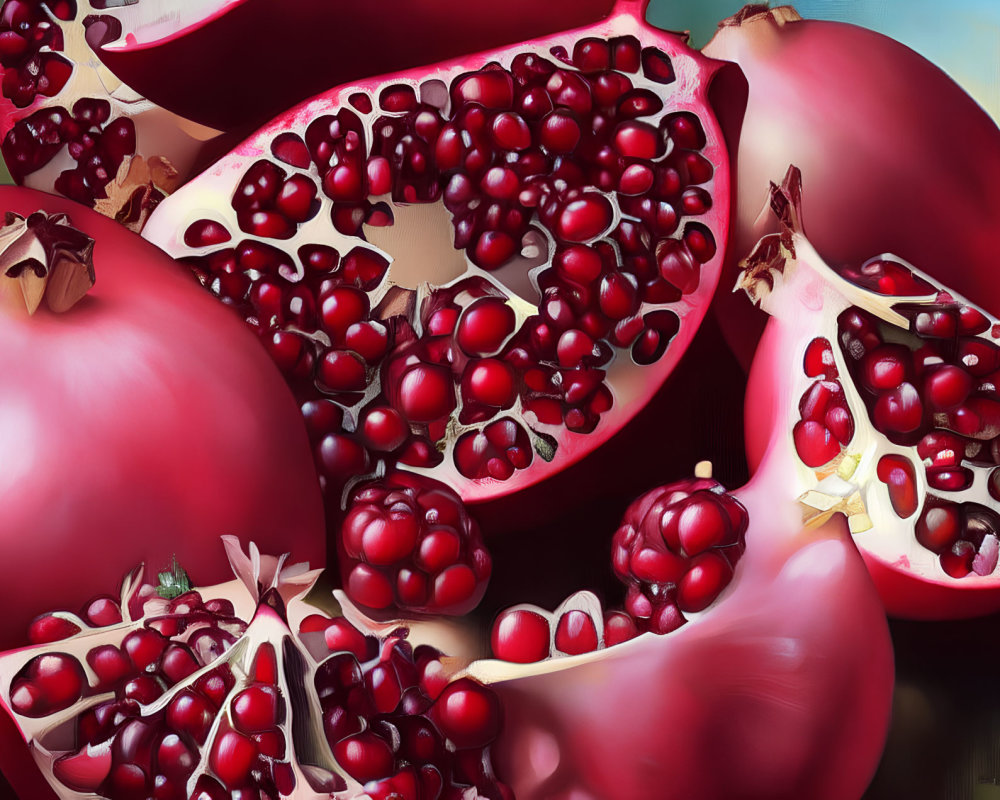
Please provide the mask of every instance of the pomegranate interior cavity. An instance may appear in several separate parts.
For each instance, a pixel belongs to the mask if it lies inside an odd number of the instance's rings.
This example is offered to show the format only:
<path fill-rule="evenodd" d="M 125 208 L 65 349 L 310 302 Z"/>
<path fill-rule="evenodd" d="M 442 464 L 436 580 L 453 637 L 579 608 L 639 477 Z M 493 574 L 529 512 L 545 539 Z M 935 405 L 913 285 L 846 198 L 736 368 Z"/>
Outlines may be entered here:
<path fill-rule="evenodd" d="M 753 389 L 748 392 L 747 418 L 759 426 L 770 420 L 769 404 L 777 402 L 776 420 L 793 419 L 791 433 L 800 466 L 797 477 L 807 515 L 823 515 L 834 509 L 847 510 L 859 545 L 879 580 L 888 609 L 897 615 L 936 618 L 976 614 L 1000 607 L 1000 580 L 997 563 L 1000 516 L 997 505 L 1000 423 L 997 378 L 1000 374 L 1000 325 L 987 311 L 896 256 L 880 254 L 859 265 L 826 266 L 806 238 L 801 224 L 800 174 L 792 167 L 781 188 L 772 185 L 771 205 L 778 219 L 779 231 L 764 238 L 747 261 L 741 284 L 772 316 Z M 761 388 L 766 370 L 786 371 L 793 369 L 788 398 Z M 761 456 L 763 442 L 752 437 L 747 441 L 751 463 Z"/>
<path fill-rule="evenodd" d="M 623 4 L 616 16 L 593 27 L 418 70 L 346 85 L 283 114 L 158 208 L 143 235 L 192 268 L 203 284 L 247 319 L 283 370 L 302 404 L 325 490 L 334 507 L 345 502 L 354 483 L 392 468 L 425 472 L 473 503 L 519 491 L 573 464 L 619 430 L 654 394 L 689 344 L 717 283 L 727 232 L 729 181 L 726 144 L 708 93 L 718 65 L 705 61 L 678 37 L 652 29 L 636 18 L 639 4 Z M 738 88 L 731 88 L 726 110 L 739 105 Z"/>

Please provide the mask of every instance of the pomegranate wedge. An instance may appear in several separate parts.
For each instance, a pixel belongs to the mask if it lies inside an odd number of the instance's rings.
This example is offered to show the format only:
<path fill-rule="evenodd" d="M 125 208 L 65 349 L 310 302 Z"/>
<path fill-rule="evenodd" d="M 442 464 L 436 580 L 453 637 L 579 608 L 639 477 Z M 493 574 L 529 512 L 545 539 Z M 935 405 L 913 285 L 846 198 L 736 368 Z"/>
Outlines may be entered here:
<path fill-rule="evenodd" d="M 839 509 L 848 513 L 852 530 L 891 614 L 907 617 L 942 619 L 986 613 L 1000 609 L 1000 382 L 1000 322 L 975 303 L 950 290 L 935 278 L 892 255 L 876 255 L 862 264 L 826 265 L 805 236 L 801 214 L 802 197 L 799 171 L 792 167 L 781 187 L 772 185 L 770 203 L 779 231 L 764 238 L 746 261 L 740 285 L 772 316 L 751 372 L 746 407 L 747 449 L 752 467 L 762 458 L 771 426 L 782 428 L 794 447 L 797 467 L 786 488 L 797 493 L 807 516 L 821 517 Z"/>

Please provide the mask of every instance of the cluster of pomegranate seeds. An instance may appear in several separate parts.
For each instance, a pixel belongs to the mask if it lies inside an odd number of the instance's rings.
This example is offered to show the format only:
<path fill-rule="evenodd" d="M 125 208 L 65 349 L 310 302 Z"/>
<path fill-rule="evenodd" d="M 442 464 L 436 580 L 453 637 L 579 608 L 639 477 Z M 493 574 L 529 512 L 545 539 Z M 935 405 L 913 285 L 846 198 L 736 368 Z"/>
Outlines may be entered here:
<path fill-rule="evenodd" d="M 59 106 L 43 108 L 16 123 L 4 139 L 0 149 L 12 176 L 20 183 L 29 174 L 42 168 L 65 148 L 76 166 L 61 171 L 55 180 L 54 189 L 83 205 L 93 206 L 97 199 L 106 197 L 105 188 L 116 176 L 124 160 L 136 152 L 136 135 L 134 122 L 126 117 L 111 118 L 111 107 L 108 101 L 100 99 L 81 99 L 75 103 L 71 113 Z"/>
<path fill-rule="evenodd" d="M 313 607 L 296 605 L 297 631 L 289 628 L 289 608 L 311 589 L 318 573 L 259 554 L 243 555 L 234 538 L 226 542 L 238 581 L 201 591 L 190 589 L 181 570 L 162 574 L 159 590 L 140 584 L 141 569 L 126 578 L 120 602 L 104 595 L 89 602 L 80 615 L 58 611 L 38 617 L 31 627 L 32 646 L 0 655 L 0 698 L 42 758 L 38 763 L 61 795 L 99 796 L 114 800 L 217 800 L 252 797 L 263 800 L 361 790 L 374 800 L 459 800 L 472 786 L 481 798 L 510 800 L 509 790 L 494 776 L 488 751 L 502 724 L 501 706 L 493 691 L 468 678 L 449 679 L 438 651 L 424 644 L 413 651 L 405 629 L 395 629 L 381 639 L 365 634 L 345 618 L 302 612 Z M 256 601 L 255 611 L 241 601 L 242 619 L 229 597 L 247 590 Z"/>
<path fill-rule="evenodd" d="M 479 796 L 493 800 L 506 800 L 511 795 L 492 772 L 488 748 L 499 732 L 502 718 L 498 699 L 489 689 L 469 678 L 446 682 L 438 650 L 423 644 L 414 650 L 406 640 L 392 633 L 382 641 L 364 634 L 343 618 L 331 619 L 316 615 L 304 619 L 301 630 L 323 635 L 330 654 L 315 673 L 315 686 L 321 707 L 323 731 L 337 762 L 349 775 L 363 785 L 367 795 L 378 800 L 420 800 L 460 796 L 465 787 L 475 787 Z"/>
<path fill-rule="evenodd" d="M 1000 499 L 1000 395 L 997 390 L 1000 373 L 1000 348 L 995 341 L 1000 329 L 980 310 L 954 299 L 899 262 L 885 257 L 869 261 L 860 268 L 838 268 L 838 273 L 862 288 L 890 297 L 932 297 L 932 302 L 897 302 L 891 308 L 910 322 L 906 329 L 852 305 L 837 318 L 840 352 L 875 429 L 899 448 L 916 448 L 928 490 L 923 509 L 919 509 L 919 490 L 915 460 L 900 451 L 880 456 L 875 475 L 886 486 L 892 510 L 902 520 L 920 513 L 915 526 L 916 542 L 938 555 L 941 566 L 950 577 L 992 573 L 996 567 L 1000 514 L 967 496 L 981 474 L 991 497 Z M 838 455 L 813 440 L 804 448 L 796 437 L 797 452 L 807 466 L 819 466 L 820 455 Z M 822 383 L 837 376 L 831 358 Z M 848 441 L 853 433 L 853 423 L 845 429 Z M 846 441 L 837 436 L 837 451 Z M 806 353 L 807 373 L 811 357 Z"/>
<path fill-rule="evenodd" d="M 3 68 L 3 77 L 0 83 L 0 91 L 16 108 L 23 108 L 31 104 L 38 95 L 50 97 L 60 92 L 72 73 L 73 65 L 60 54 L 64 46 L 62 30 L 49 16 L 65 21 L 74 19 L 77 13 L 76 0 L 52 0 L 48 3 L 37 0 L 6 0 L 0 8 L 0 64 Z"/>
<path fill-rule="evenodd" d="M 625 608 L 642 629 L 664 634 L 676 629 L 687 621 L 686 614 L 697 613 L 709 607 L 730 582 L 736 563 L 744 551 L 748 518 L 745 509 L 713 479 L 696 478 L 649 491 L 630 505 L 612 541 L 612 563 L 615 574 L 626 584 Z"/>
<path fill-rule="evenodd" d="M 620 610 L 603 610 L 597 597 L 590 592 L 584 590 L 569 597 L 552 613 L 531 605 L 520 605 L 506 609 L 499 614 L 494 622 L 491 635 L 491 649 L 495 658 L 516 663 L 531 663 L 562 656 L 578 655 L 613 646 L 633 638 L 640 633 L 636 621 L 627 613 Z"/>
<path fill-rule="evenodd" d="M 802 396 L 799 405 L 800 418 L 793 427 L 793 440 L 795 449 L 801 460 L 809 467 L 819 467 L 832 461 L 850 441 L 854 434 L 854 421 L 841 386 L 830 343 L 826 338 L 818 337 L 808 345 L 804 359 L 804 369 L 807 376 L 817 378 Z"/>
<path fill-rule="evenodd" d="M 506 481 L 540 457 L 550 461 L 558 445 L 552 427 L 588 435 L 615 403 L 607 371 L 616 358 L 647 366 L 661 360 L 681 326 L 672 305 L 699 288 L 701 267 L 716 254 L 716 235 L 698 218 L 711 210 L 714 166 L 704 154 L 706 134 L 695 113 L 665 107 L 676 79 L 669 56 L 629 35 L 611 39 L 581 38 L 570 53 L 558 46 L 548 54 L 510 53 L 478 70 L 420 84 L 392 83 L 371 94 L 355 90 L 341 107 L 316 102 L 291 125 L 264 135 L 262 157 L 243 165 L 227 207 L 184 224 L 182 258 L 214 293 L 237 308 L 257 331 L 292 384 L 307 417 L 323 482 L 338 500 L 354 475 L 373 473 L 377 462 L 430 468 L 446 460 L 464 479 Z M 374 247 L 417 206 L 441 205 L 460 270 L 425 262 L 418 277 L 400 277 L 386 252 Z"/>
<path fill-rule="evenodd" d="M 476 606 L 482 597 L 491 573 L 491 557 L 483 545 L 478 525 L 467 512 L 460 498 L 447 486 L 431 479 L 404 472 L 398 472 L 360 488 L 354 493 L 338 535 L 338 549 L 343 587 L 352 601 L 371 610 L 405 609 L 411 612 L 435 614 L 464 614 Z"/>

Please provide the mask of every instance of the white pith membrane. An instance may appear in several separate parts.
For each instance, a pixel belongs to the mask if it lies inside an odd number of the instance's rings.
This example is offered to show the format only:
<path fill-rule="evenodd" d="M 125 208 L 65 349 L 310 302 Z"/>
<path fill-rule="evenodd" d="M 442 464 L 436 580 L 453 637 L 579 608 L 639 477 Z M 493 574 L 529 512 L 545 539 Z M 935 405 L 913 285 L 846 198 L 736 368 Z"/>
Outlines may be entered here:
<path fill-rule="evenodd" d="M 910 264 L 885 253 L 858 267 L 830 268 L 807 241 L 801 217 L 801 175 L 791 166 L 781 187 L 771 185 L 770 204 L 779 232 L 764 237 L 746 260 L 738 285 L 772 317 L 765 338 L 768 350 L 785 361 L 775 393 L 777 425 L 784 424 L 805 520 L 821 520 L 836 512 L 844 512 L 862 550 L 887 563 L 941 584 L 996 582 L 1000 513 L 993 483 L 1000 479 L 994 447 L 1000 430 L 996 416 L 1000 326 L 995 318 Z M 934 407 L 928 400 L 926 381 L 945 368 L 963 390 L 954 390 L 947 407 Z M 862 387 L 868 366 L 892 355 L 893 350 L 913 357 L 901 370 L 884 367 L 879 387 Z M 822 381 L 839 383 L 827 402 L 810 405 L 810 391 Z M 794 426 L 819 421 L 810 444 L 793 436 Z M 920 526 L 938 532 L 934 552 L 917 540 Z M 854 311 L 866 322 L 852 334 L 846 326 Z M 823 415 L 837 404 L 849 412 L 833 421 Z M 858 284 L 866 281 L 885 290 L 881 293 Z M 816 452 L 833 455 L 823 463 L 817 463 Z M 887 426 L 885 419 L 913 420 Z M 918 443 L 928 451 L 921 458 Z"/>
<path fill-rule="evenodd" d="M 182 572 L 160 573 L 160 589 L 142 582 L 142 567 L 127 575 L 121 589 L 120 622 L 90 625 L 83 615 L 57 611 L 44 615 L 48 629 L 68 625 L 65 637 L 0 654 L 0 707 L 13 718 L 40 771 L 58 798 L 123 800 L 145 797 L 209 800 L 249 795 L 262 798 L 394 800 L 444 796 L 464 800 L 508 798 L 509 794 L 493 773 L 488 749 L 503 720 L 494 700 L 470 715 L 467 697 L 491 699 L 493 693 L 468 679 L 449 677 L 472 656 L 457 630 L 446 622 L 377 623 L 358 611 L 338 589 L 330 596 L 315 586 L 321 571 L 259 553 L 253 543 L 244 555 L 235 536 L 223 538 L 237 581 L 190 590 Z M 102 680 L 88 654 L 118 647 L 126 666 Z M 143 666 L 142 646 L 127 650 L 127 636 L 163 630 L 166 638 Z M 252 696 L 264 692 L 277 699 L 270 708 L 253 705 Z M 63 688 L 70 673 L 78 675 L 77 688 L 67 691 Z M 187 645 L 197 664 L 175 657 Z M 151 683 L 159 684 L 157 698 L 141 697 Z M 156 592 L 173 586 L 175 597 L 167 600 Z M 455 655 L 441 656 L 442 644 Z M 145 680 L 145 688 L 128 688 Z"/>
<path fill-rule="evenodd" d="M 129 16 L 128 6 L 100 8 L 86 0 L 6 0 L 0 8 L 0 66 L 4 75 L 0 87 L 0 135 L 4 136 L 0 150 L 14 180 L 31 188 L 63 194 L 127 225 L 138 232 L 155 203 L 178 186 L 189 174 L 204 145 L 220 131 L 186 120 L 148 101 L 120 81 L 98 59 L 87 40 L 122 34 L 121 19 Z"/>
<path fill-rule="evenodd" d="M 712 70 L 680 40 L 653 30 L 627 12 L 590 28 L 447 63 L 417 81 L 405 73 L 336 89 L 291 111 L 261 131 L 158 207 L 142 235 L 193 268 L 205 286 L 238 309 L 259 333 L 285 373 L 302 404 L 330 401 L 311 429 L 319 470 L 330 497 L 343 505 L 352 487 L 397 465 L 448 483 L 468 502 L 504 495 L 530 485 L 574 462 L 617 431 L 650 398 L 682 354 L 704 312 L 720 271 L 729 191 L 728 163 L 720 129 L 708 110 L 707 89 Z M 592 231 L 556 242 L 561 210 L 543 222 L 535 205 L 518 205 L 529 182 L 522 177 L 517 196 L 498 200 L 472 178 L 472 199 L 453 216 L 442 200 L 453 169 L 422 183 L 422 169 L 436 158 L 436 137 L 421 141 L 413 127 L 418 107 L 454 129 L 465 159 L 497 118 L 517 111 L 523 91 L 517 84 L 507 105 L 490 105 L 488 77 L 497 64 L 505 75 L 518 55 L 534 53 L 575 81 L 574 46 L 593 37 L 634 44 L 635 68 L 584 71 L 591 82 L 600 74 L 627 78 L 636 94 L 655 92 L 664 107 L 633 117 L 660 137 L 650 158 L 624 158 L 613 150 L 612 182 L 627 165 L 674 163 L 686 153 L 711 170 L 706 180 L 680 185 L 669 231 L 657 235 L 621 208 L 611 188 L 600 190 L 585 176 L 577 193 L 549 167 L 537 175 L 558 210 L 576 201 L 604 219 Z M 538 322 L 543 286 L 560 279 L 552 262 L 558 248 L 600 253 L 600 275 L 574 290 L 588 295 L 592 328 L 576 353 L 571 340 L 586 327 L 580 310 L 564 328 L 549 326 L 548 356 L 538 356 L 526 323 Z M 596 297 L 605 276 L 637 286 L 627 273 L 634 258 L 646 258 L 663 287 L 656 258 L 669 262 L 676 246 L 689 276 L 668 302 L 639 302 L 622 318 L 602 317 Z M 280 168 L 279 186 L 306 199 L 295 213 L 283 217 L 272 200 L 237 212 L 243 178 L 262 161 Z M 487 348 L 463 350 L 457 335 L 470 306 L 484 300 L 501 302 L 513 320 Z M 350 333 L 325 322 L 323 305 L 336 288 L 364 288 L 363 314 L 346 320 L 381 343 L 347 341 Z M 365 415 L 374 408 L 398 411 L 406 428 L 405 441 L 374 442 L 364 433 Z M 682 153 L 666 132 L 668 122 L 691 112 L 696 116 L 701 147 Z M 414 407 L 421 394 L 413 388 L 433 372 L 447 396 L 428 413 Z M 486 207 L 521 215 L 516 237 L 482 220 Z M 496 145 L 486 155 L 494 170 L 517 165 L 525 150 Z M 532 152 L 570 170 L 577 151 L 547 155 L 539 144 L 538 121 L 532 120 Z M 354 195 L 332 176 L 340 165 L 347 171 L 360 164 L 362 193 Z M 638 233 L 641 253 L 626 253 L 615 237 L 623 221 Z M 472 222 L 470 243 L 456 246 L 458 217 Z M 457 127 L 471 113 L 486 120 L 475 136 Z M 467 401 L 475 368 L 484 382 L 479 401 Z M 632 327 L 619 348 L 607 341 L 616 326 Z M 661 54 L 671 65 L 673 80 L 653 80 L 648 71 L 665 69 Z M 653 343 L 638 360 L 630 349 L 637 338 Z M 415 168 L 405 147 L 394 147 L 404 135 L 421 162 Z M 370 152 L 374 141 L 394 143 L 387 154 Z M 694 199 L 690 215 L 679 207 L 684 190 Z M 462 85 L 468 92 L 457 111 L 451 107 Z M 518 366 L 516 350 L 529 351 L 527 367 Z M 571 332 L 561 358 L 554 344 Z M 342 189 L 353 199 L 330 199 Z M 687 240 L 703 262 L 688 254 Z"/>

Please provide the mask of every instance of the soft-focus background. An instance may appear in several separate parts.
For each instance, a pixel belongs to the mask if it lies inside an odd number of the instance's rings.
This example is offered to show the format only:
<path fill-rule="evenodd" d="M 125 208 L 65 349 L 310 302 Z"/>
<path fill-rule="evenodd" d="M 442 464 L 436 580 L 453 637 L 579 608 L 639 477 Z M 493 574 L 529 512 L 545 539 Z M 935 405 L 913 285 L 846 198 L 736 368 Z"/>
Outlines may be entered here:
<path fill-rule="evenodd" d="M 1000 615 L 961 623 L 890 623 L 897 656 L 897 684 L 892 732 L 883 761 L 865 800 L 1000 800 Z M 806 0 L 794 4 L 803 17 L 844 21 L 862 25 L 902 41 L 946 70 L 996 119 L 1000 119 L 1000 0 Z M 699 47 L 709 41 L 718 20 L 736 12 L 743 3 L 731 0 L 650 0 L 649 22 L 670 30 L 691 30 L 692 44 Z M 714 440 L 739 436 L 735 424 L 707 443 L 718 465 L 723 452 L 742 445 Z M 698 384 L 696 348 L 687 358 L 687 369 L 673 377 L 672 384 L 685 384 L 684 376 Z M 721 343 L 709 320 L 699 340 L 710 351 Z M 709 417 L 718 409 L 692 404 L 691 414 Z M 733 465 L 733 475 L 718 475 L 724 480 L 737 478 L 740 465 Z M 5 168 L 0 163 L 0 182 L 11 182 Z M 9 790 L 0 777 L 0 798 L 7 798 Z M 717 397 L 719 393 L 707 391 L 700 396 Z"/>

